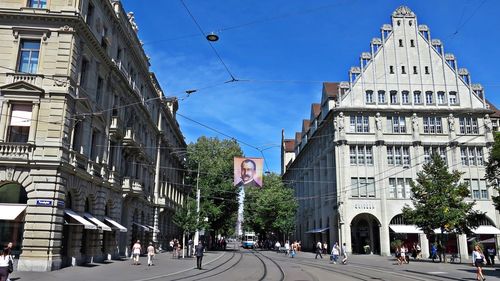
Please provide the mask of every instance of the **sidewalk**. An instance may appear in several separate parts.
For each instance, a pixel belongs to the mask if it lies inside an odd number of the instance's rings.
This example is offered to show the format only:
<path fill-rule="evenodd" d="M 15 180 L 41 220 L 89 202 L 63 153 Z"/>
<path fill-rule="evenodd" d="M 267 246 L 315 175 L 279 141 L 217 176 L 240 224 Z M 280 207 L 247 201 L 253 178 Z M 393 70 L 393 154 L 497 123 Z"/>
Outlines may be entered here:
<path fill-rule="evenodd" d="M 191 270 L 196 267 L 196 258 L 173 259 L 171 252 L 166 252 L 155 255 L 154 266 L 147 267 L 147 256 L 140 257 L 141 265 L 136 266 L 132 265 L 132 261 L 130 259 L 119 261 L 111 261 L 103 263 L 90 264 L 84 266 L 68 267 L 57 271 L 47 272 L 13 272 L 10 276 L 10 281 L 28 281 L 32 280 L 41 281 L 67 280 L 78 281 L 98 280 L 103 281 L 114 281 L 118 280 L 123 281 L 144 281 L 156 277 L 166 277 L 177 273 Z M 222 257 L 226 252 L 214 252 L 206 252 L 203 259 L 203 264 L 206 265 Z"/>

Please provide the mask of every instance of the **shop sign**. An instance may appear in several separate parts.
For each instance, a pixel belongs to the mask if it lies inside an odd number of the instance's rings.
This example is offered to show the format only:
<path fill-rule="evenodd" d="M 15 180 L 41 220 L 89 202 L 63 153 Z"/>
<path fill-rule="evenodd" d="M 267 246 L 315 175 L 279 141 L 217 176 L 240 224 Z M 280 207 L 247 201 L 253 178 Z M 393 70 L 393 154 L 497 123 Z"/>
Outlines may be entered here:
<path fill-rule="evenodd" d="M 53 200 L 41 199 L 37 199 L 36 201 L 36 205 L 39 206 L 52 206 L 53 202 Z"/>

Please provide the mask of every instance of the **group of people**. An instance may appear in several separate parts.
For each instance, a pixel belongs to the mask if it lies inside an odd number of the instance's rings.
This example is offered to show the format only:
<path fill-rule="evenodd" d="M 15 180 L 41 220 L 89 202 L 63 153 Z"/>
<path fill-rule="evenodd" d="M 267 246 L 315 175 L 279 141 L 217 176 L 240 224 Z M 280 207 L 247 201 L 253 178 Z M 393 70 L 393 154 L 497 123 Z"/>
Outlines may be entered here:
<path fill-rule="evenodd" d="M 337 241 L 333 246 L 330 253 L 330 257 L 331 263 L 336 264 L 341 256 L 342 258 L 341 263 L 343 264 L 347 264 L 347 258 L 348 260 L 346 243 L 343 243 L 342 248 L 339 245 Z M 328 252 L 328 245 L 326 242 L 322 243 L 318 241 L 315 246 L 316 250 L 316 254 L 315 259 L 319 258 L 318 257 L 318 255 L 321 259 L 323 258 L 322 254 L 327 254 Z"/>
<path fill-rule="evenodd" d="M 300 242 L 298 241 L 294 241 L 291 245 L 288 239 L 285 243 L 284 247 L 285 249 L 285 255 L 289 256 L 293 259 L 296 255 L 298 251 L 299 252 L 301 247 L 300 246 Z M 279 241 L 275 244 L 278 245 L 278 252 L 280 247 L 280 243 Z"/>
<path fill-rule="evenodd" d="M 142 247 L 140 243 L 140 240 L 137 240 L 132 247 L 132 255 L 133 265 L 140 265 L 140 263 L 139 259 L 142 252 Z M 151 241 L 149 245 L 146 250 L 147 250 L 147 256 L 148 260 L 147 262 L 148 266 L 153 266 L 153 260 L 156 253 L 156 250 Z"/>
<path fill-rule="evenodd" d="M 9 279 L 9 274 L 12 273 L 13 269 L 13 255 L 12 250 L 13 244 L 14 243 L 10 242 L 4 247 L 0 248 L 0 281 L 8 281 Z"/>

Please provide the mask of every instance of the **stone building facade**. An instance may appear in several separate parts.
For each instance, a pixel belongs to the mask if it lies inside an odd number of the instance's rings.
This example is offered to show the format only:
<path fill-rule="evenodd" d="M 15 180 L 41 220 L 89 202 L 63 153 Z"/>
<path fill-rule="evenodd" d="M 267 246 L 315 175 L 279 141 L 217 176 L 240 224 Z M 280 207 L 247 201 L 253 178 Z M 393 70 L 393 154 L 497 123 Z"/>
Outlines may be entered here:
<path fill-rule="evenodd" d="M 486 101 L 483 86 L 473 83 L 467 69 L 459 67 L 455 55 L 445 52 L 441 40 L 432 38 L 428 27 L 418 23 L 415 14 L 407 7 L 401 6 L 393 12 L 390 24 L 384 24 L 381 29 L 381 38 L 372 38 L 369 51 L 361 54 L 360 65 L 350 69 L 348 82 L 324 83 L 320 111 L 313 105 L 310 119 L 304 120 L 301 132 L 293 139 L 282 138 L 282 160 L 287 159 L 288 163 L 282 163 L 284 181 L 294 188 L 299 204 L 295 237 L 308 249 L 317 241 L 328 241 L 329 245 L 337 241 L 346 244 L 349 252 L 390 255 L 390 242 L 399 238 L 409 245 L 420 243 L 425 257 L 435 237 L 427 237 L 416 226 L 407 224 L 401 215 L 403 206 L 411 203 L 410 179 L 415 179 L 423 164 L 429 162 L 432 152 L 439 153 L 451 168 L 465 173 L 461 178 L 471 184 L 471 200 L 476 200 L 476 208 L 486 213 L 472 236 L 449 234 L 447 252 L 460 254 L 465 260 L 473 240 L 489 244 L 498 244 L 500 217 L 492 204 L 491 195 L 498 195 L 485 179 L 485 163 L 493 138 L 494 124 L 498 124 L 498 113 Z"/>
<path fill-rule="evenodd" d="M 186 145 L 176 119 L 178 104 L 176 98 L 166 98 L 155 76 L 150 70 L 150 64 L 137 34 L 138 28 L 132 13 L 126 14 L 119 0 L 7 0 L 0 3 L 0 243 L 14 242 L 18 270 L 41 271 L 53 270 L 66 266 L 114 258 L 127 254 L 134 240 L 140 239 L 144 243 L 153 241 L 166 248 L 169 240 L 179 234 L 172 222 L 172 215 L 182 203 L 189 188 L 183 184 L 183 161 L 177 152 L 185 149 Z"/>

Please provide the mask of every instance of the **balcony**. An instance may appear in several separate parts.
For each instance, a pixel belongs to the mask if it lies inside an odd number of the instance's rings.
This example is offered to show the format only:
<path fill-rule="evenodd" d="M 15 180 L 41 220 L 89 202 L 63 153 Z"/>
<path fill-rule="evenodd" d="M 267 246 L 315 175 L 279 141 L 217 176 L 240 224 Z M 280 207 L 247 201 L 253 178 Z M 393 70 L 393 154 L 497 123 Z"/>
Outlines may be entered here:
<path fill-rule="evenodd" d="M 9 84 L 22 81 L 33 85 L 40 88 L 42 87 L 43 75 L 34 74 L 20 73 L 6 73 L 7 79 L 7 84 Z"/>
<path fill-rule="evenodd" d="M 124 179 L 123 177 L 122 192 L 124 193 L 128 193 L 134 195 L 142 195 L 144 194 L 142 185 L 140 183 L 137 179 L 133 179 L 126 177 Z"/>
<path fill-rule="evenodd" d="M 32 153 L 34 149 L 32 145 L 31 144 L 23 143 L 9 143 L 3 142 L 5 143 L 0 143 L 0 160 L 18 160 L 25 161 L 30 160 L 34 157 L 32 157 Z"/>
<path fill-rule="evenodd" d="M 139 147 L 139 143 L 137 142 L 137 138 L 134 129 L 130 128 L 127 128 L 125 131 L 125 135 L 123 139 L 123 145 L 126 146 Z"/>
<path fill-rule="evenodd" d="M 110 130 L 110 134 L 115 136 L 119 138 L 123 137 L 124 133 L 124 130 L 122 121 L 120 117 L 116 116 L 112 116 L 111 119 Z"/>

